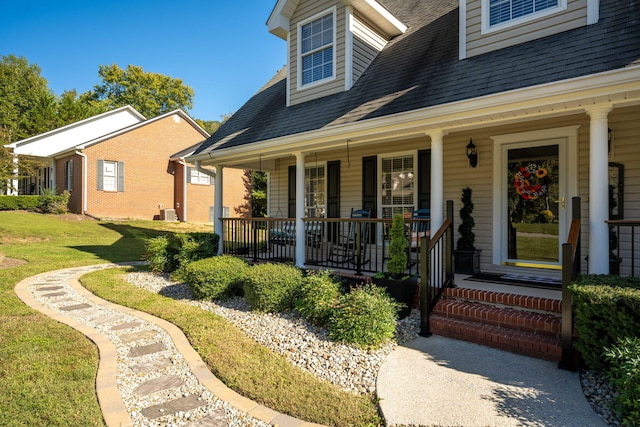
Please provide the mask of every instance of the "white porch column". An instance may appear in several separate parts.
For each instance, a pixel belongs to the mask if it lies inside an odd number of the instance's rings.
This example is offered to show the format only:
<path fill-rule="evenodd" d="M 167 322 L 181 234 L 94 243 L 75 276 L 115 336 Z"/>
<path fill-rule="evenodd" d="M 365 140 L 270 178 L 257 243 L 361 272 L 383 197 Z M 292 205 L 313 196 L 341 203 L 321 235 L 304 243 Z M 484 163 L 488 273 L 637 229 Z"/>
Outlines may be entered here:
<path fill-rule="evenodd" d="M 589 166 L 589 256 L 588 269 L 590 274 L 609 274 L 609 249 L 608 245 L 609 237 L 608 227 L 605 222 L 609 217 L 608 174 L 608 114 L 612 109 L 612 105 L 603 105 L 587 108 L 586 112 L 590 117 L 590 143 Z"/>
<path fill-rule="evenodd" d="M 218 255 L 223 254 L 223 245 L 224 241 L 223 237 L 224 231 L 222 222 L 220 219 L 223 215 L 223 166 L 219 165 L 215 166 L 214 197 L 214 230 L 219 236 Z"/>
<path fill-rule="evenodd" d="M 10 195 L 18 195 L 18 188 L 19 182 L 17 178 L 19 174 L 18 157 L 15 153 L 13 156 L 14 174 L 14 179 L 11 180 L 8 190 L 7 194 Z"/>
<path fill-rule="evenodd" d="M 430 193 L 431 227 L 432 233 L 436 232 L 444 222 L 444 196 L 443 173 L 443 139 L 445 132 L 441 130 L 435 130 L 428 133 L 431 139 L 431 195 Z"/>
<path fill-rule="evenodd" d="M 299 267 L 304 268 L 304 264 L 306 255 L 305 251 L 306 247 L 305 242 L 305 231 L 303 219 L 305 213 L 304 190 L 305 164 L 305 153 L 295 153 L 296 161 L 296 229 L 296 238 L 295 261 L 296 266 Z"/>

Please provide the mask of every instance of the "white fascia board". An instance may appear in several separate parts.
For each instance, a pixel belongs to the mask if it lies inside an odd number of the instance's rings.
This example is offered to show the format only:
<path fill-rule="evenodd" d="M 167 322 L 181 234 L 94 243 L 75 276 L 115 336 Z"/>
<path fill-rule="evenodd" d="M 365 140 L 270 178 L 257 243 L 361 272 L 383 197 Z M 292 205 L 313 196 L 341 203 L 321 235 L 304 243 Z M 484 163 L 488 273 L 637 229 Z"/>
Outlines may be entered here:
<path fill-rule="evenodd" d="M 278 0 L 278 1 L 273 9 L 267 22 L 268 31 L 280 38 L 286 41 L 290 28 L 290 19 L 300 0 Z"/>
<path fill-rule="evenodd" d="M 407 26 L 390 13 L 389 11 L 378 2 L 374 0 L 343 0 L 343 3 L 354 8 L 380 27 L 387 34 L 392 37 L 402 34 L 407 30 Z"/>
<path fill-rule="evenodd" d="M 221 150 L 214 153 L 205 152 L 187 160 L 218 163 L 234 159 L 252 156 L 258 151 L 267 156 L 271 152 L 279 154 L 288 152 L 316 150 L 315 146 L 326 148 L 343 144 L 348 139 L 353 139 L 352 144 L 357 144 L 357 138 L 365 139 L 375 133 L 392 132 L 399 135 L 420 133 L 415 129 L 421 129 L 422 133 L 432 129 L 442 129 L 450 132 L 456 130 L 456 125 L 446 125 L 464 119 L 485 117 L 502 112 L 509 112 L 539 106 L 607 96 L 613 92 L 638 91 L 640 79 L 640 65 L 619 70 L 612 71 L 521 89 L 441 105 L 358 122 L 335 126 Z M 585 107 L 575 107 L 574 111 L 582 111 Z M 640 96 L 636 101 L 640 103 Z"/>

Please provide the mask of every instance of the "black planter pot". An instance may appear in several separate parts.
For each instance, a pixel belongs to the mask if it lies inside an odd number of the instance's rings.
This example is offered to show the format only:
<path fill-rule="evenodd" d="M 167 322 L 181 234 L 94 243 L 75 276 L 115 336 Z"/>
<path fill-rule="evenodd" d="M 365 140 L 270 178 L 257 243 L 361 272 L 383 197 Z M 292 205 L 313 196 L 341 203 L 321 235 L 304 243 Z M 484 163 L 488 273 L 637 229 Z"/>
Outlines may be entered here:
<path fill-rule="evenodd" d="M 405 318 L 410 315 L 418 284 L 418 276 L 410 276 L 403 280 L 398 280 L 388 277 L 379 278 L 373 277 L 372 282 L 377 286 L 385 288 L 388 294 L 396 301 L 405 305 L 400 310 L 398 315 L 400 319 Z"/>
<path fill-rule="evenodd" d="M 454 269 L 455 273 L 466 274 L 475 274 L 480 272 L 480 256 L 481 250 L 454 250 Z"/>

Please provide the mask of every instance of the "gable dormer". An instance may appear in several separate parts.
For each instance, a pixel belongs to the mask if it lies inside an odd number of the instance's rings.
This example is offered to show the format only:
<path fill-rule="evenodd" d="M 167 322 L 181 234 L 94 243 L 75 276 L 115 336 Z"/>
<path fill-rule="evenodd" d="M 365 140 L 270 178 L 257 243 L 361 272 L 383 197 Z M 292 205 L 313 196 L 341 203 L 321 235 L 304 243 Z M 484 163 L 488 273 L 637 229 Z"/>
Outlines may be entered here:
<path fill-rule="evenodd" d="M 559 33 L 591 24 L 597 23 L 599 19 L 599 0 L 460 0 L 460 59 L 478 55 Z"/>
<path fill-rule="evenodd" d="M 287 102 L 288 106 L 349 90 L 391 38 L 404 32 L 407 28 L 375 0 L 280 0 L 276 5 L 267 23 L 270 32 L 287 41 Z"/>

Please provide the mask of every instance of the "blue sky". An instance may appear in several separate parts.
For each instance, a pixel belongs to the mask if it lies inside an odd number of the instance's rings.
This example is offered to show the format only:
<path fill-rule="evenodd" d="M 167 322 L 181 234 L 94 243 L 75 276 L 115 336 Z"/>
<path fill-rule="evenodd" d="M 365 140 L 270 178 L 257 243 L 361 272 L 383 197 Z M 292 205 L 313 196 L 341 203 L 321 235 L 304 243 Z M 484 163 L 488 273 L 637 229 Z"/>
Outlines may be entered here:
<path fill-rule="evenodd" d="M 277 0 L 246 0 L 232 1 L 210 0 L 186 0 L 182 2 L 161 0 L 3 0 L 0 9 L 0 56 L 14 55 L 26 58 L 30 64 L 37 64 L 52 90 L 59 96 L 66 90 L 76 89 L 80 93 L 85 92 L 101 82 L 98 73 L 100 65 L 116 64 L 123 69 L 129 64 L 140 66 L 146 71 L 179 78 L 195 92 L 193 109 L 188 111 L 192 117 L 207 120 L 219 120 L 222 115 L 233 113 L 285 64 L 286 42 L 267 32 L 266 22 Z"/>

